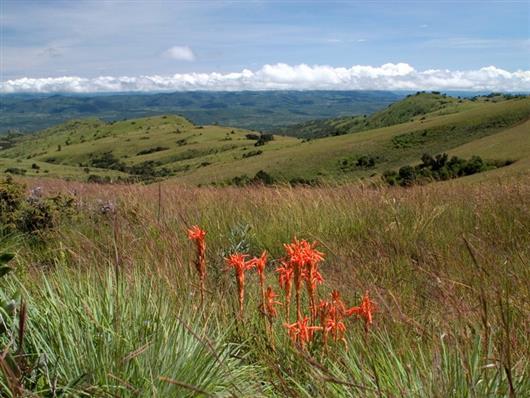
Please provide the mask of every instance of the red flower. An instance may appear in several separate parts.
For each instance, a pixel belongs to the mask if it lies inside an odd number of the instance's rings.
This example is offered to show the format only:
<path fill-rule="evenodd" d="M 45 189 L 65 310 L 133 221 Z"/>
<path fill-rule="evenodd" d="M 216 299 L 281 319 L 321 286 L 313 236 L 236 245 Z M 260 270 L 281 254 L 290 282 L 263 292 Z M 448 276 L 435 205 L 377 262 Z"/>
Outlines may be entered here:
<path fill-rule="evenodd" d="M 196 269 L 199 276 L 201 299 L 201 305 L 204 299 L 206 271 L 206 265 L 205 256 L 206 248 L 205 239 L 206 231 L 202 230 L 199 226 L 195 225 L 188 229 L 188 239 L 195 241 L 196 245 L 197 254 L 195 264 Z"/>
<path fill-rule="evenodd" d="M 259 277 L 260 287 L 261 291 L 262 307 L 266 306 L 265 305 L 265 275 L 264 271 L 267 263 L 267 252 L 263 251 L 260 257 L 254 257 L 249 263 L 251 267 L 255 267 L 258 273 Z"/>
<path fill-rule="evenodd" d="M 293 277 L 294 272 L 292 267 L 287 263 L 282 261 L 281 266 L 276 269 L 279 275 L 279 283 L 280 287 L 284 289 L 285 294 L 285 298 L 286 318 L 288 322 L 290 318 L 290 304 L 292 287 Z"/>
<path fill-rule="evenodd" d="M 292 243 L 288 244 L 283 244 L 285 249 L 288 257 L 291 262 L 296 263 L 302 267 L 303 267 L 311 262 L 318 263 L 324 259 L 324 254 L 315 249 L 318 243 L 316 242 L 310 243 L 305 240 L 298 241 L 295 237 Z"/>
<path fill-rule="evenodd" d="M 305 317 L 292 324 L 285 324 L 284 326 L 288 329 L 288 333 L 293 343 L 297 343 L 303 348 L 307 343 L 311 341 L 314 335 L 314 331 L 322 330 L 322 327 L 318 326 L 309 326 L 309 317 Z"/>
<path fill-rule="evenodd" d="M 245 279 L 245 271 L 252 268 L 253 264 L 251 262 L 247 262 L 246 259 L 249 256 L 246 254 L 238 253 L 234 253 L 226 260 L 227 266 L 234 268 L 235 272 L 237 285 L 238 289 L 239 303 L 239 313 L 241 318 L 243 315 L 244 297 Z"/>
<path fill-rule="evenodd" d="M 206 235 L 206 231 L 202 230 L 199 226 L 195 225 L 188 229 L 188 237 L 190 240 L 203 241 L 204 241 L 205 235 Z"/>
<path fill-rule="evenodd" d="M 347 310 L 347 316 L 355 314 L 359 316 L 364 319 L 365 323 L 365 329 L 368 330 L 369 326 L 371 326 L 373 322 L 373 314 L 376 310 L 376 306 L 374 302 L 370 300 L 368 292 L 366 292 L 362 299 L 361 304 L 357 307 L 353 307 Z"/>
<path fill-rule="evenodd" d="M 324 254 L 315 249 L 317 244 L 315 241 L 311 244 L 305 240 L 299 241 L 295 238 L 291 244 L 283 244 L 286 252 L 286 263 L 293 268 L 293 274 L 295 287 L 297 311 L 297 320 L 301 320 L 301 286 L 306 274 L 309 278 L 308 287 L 312 308 L 315 306 L 315 294 L 312 288 L 316 279 L 317 267 L 318 263 L 324 259 Z M 311 316 L 314 318 L 314 309 Z"/>
<path fill-rule="evenodd" d="M 275 306 L 277 305 L 281 305 L 281 302 L 276 301 L 276 299 L 278 295 L 273 291 L 271 287 L 268 287 L 266 293 L 266 297 L 265 301 L 264 310 L 265 314 L 271 319 L 277 316 L 277 312 Z"/>
<path fill-rule="evenodd" d="M 320 315 L 320 323 L 323 329 L 323 341 L 325 345 L 327 342 L 328 334 L 331 334 L 334 340 L 344 340 L 344 335 L 346 330 L 346 326 L 343 320 L 347 315 L 346 307 L 340 296 L 340 293 L 335 289 L 331 294 L 331 301 L 321 301 L 318 307 L 318 311 Z"/>
<path fill-rule="evenodd" d="M 255 257 L 249 261 L 247 262 L 249 263 L 251 267 L 255 267 L 260 277 L 260 278 L 264 276 L 264 270 L 267 263 L 267 252 L 263 251 L 260 257 Z"/>

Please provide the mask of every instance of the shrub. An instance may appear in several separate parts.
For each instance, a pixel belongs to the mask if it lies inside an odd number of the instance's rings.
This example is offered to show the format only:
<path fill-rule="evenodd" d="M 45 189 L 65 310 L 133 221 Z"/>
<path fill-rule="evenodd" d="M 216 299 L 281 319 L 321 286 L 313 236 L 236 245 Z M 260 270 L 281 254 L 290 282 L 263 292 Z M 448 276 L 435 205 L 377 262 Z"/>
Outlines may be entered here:
<path fill-rule="evenodd" d="M 110 169 L 124 171 L 126 166 L 118 160 L 111 152 L 106 152 L 92 159 L 91 160 L 90 164 L 92 167 Z"/>
<path fill-rule="evenodd" d="M 514 162 L 509 160 L 499 161 L 493 161 L 485 162 L 480 156 L 472 156 L 470 160 L 463 159 L 453 156 L 449 161 L 446 153 L 439 154 L 434 157 L 427 153 L 421 156 L 422 163 L 414 167 L 409 165 L 404 166 L 400 168 L 398 174 L 394 171 L 385 171 L 382 176 L 383 181 L 390 185 L 394 185 L 409 186 L 417 182 L 421 183 L 434 180 L 437 181 L 465 176 L 481 172 L 489 169 L 507 166 Z"/>
<path fill-rule="evenodd" d="M 275 181 L 273 177 L 266 172 L 262 170 L 261 170 L 257 172 L 252 181 L 253 182 L 257 183 L 261 183 L 265 185 L 270 185 L 274 183 Z"/>
<path fill-rule="evenodd" d="M 249 140 L 259 140 L 260 136 L 261 135 L 257 134 L 249 133 L 250 134 L 246 134 L 245 137 Z"/>
<path fill-rule="evenodd" d="M 412 185 L 415 181 L 416 179 L 416 175 L 415 171 L 413 167 L 409 165 L 408 165 L 401 167 L 398 172 L 398 176 L 400 180 L 400 184 L 404 186 L 408 186 Z"/>
<path fill-rule="evenodd" d="M 260 146 L 264 145 L 268 142 L 273 140 L 274 138 L 275 137 L 271 134 L 261 134 L 261 135 L 257 141 L 254 145 L 256 146 Z"/>
<path fill-rule="evenodd" d="M 150 148 L 142 150 L 137 153 L 137 156 L 139 156 L 153 153 L 162 151 L 170 149 L 167 147 L 158 146 L 156 147 Z"/>
<path fill-rule="evenodd" d="M 21 168 L 12 167 L 8 167 L 10 168 L 5 169 L 5 173 L 6 173 L 17 175 L 24 175 L 26 174 L 26 170 Z"/>
<path fill-rule="evenodd" d="M 242 158 L 247 158 L 255 156 L 257 156 L 263 153 L 263 151 L 259 150 L 255 150 L 257 151 L 250 151 L 242 155 Z"/>
<path fill-rule="evenodd" d="M 356 166 L 362 168 L 371 168 L 375 166 L 375 158 L 370 156 L 368 156 L 364 155 L 357 159 Z"/>
<path fill-rule="evenodd" d="M 6 232 L 14 232 L 31 233 L 46 230 L 55 226 L 60 218 L 65 217 L 71 217 L 74 213 L 75 205 L 75 201 L 73 197 L 64 195 L 58 195 L 54 197 L 42 197 L 39 189 L 35 189 L 28 195 L 26 195 L 24 186 L 15 182 L 11 179 L 7 179 L 0 184 L 0 228 Z"/>

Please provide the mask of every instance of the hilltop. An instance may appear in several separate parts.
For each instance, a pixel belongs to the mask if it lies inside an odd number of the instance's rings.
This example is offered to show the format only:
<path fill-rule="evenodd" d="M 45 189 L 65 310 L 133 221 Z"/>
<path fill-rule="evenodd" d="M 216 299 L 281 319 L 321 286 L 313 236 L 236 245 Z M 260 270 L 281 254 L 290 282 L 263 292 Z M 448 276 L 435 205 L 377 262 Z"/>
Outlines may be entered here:
<path fill-rule="evenodd" d="M 138 179 L 171 178 L 187 184 L 238 183 L 247 181 L 261 171 L 263 178 L 287 182 L 346 181 L 377 176 L 387 170 L 418 162 L 423 153 L 437 154 L 443 152 L 464 156 L 478 155 L 496 161 L 514 161 L 512 165 L 505 169 L 509 172 L 528 169 L 530 156 L 530 97 L 516 97 L 494 96 L 469 99 L 461 99 L 434 93 L 421 93 L 408 97 L 369 117 L 354 117 L 315 122 L 320 124 L 342 128 L 341 134 L 315 139 L 305 139 L 289 136 L 266 134 L 249 130 L 215 125 L 196 125 L 183 117 L 167 115 L 113 122 L 106 122 L 95 118 L 70 121 L 30 136 L 15 136 L 3 142 L 4 149 L 0 151 L 0 169 L 24 170 L 26 175 L 47 175 L 97 181 L 101 178 L 128 178 L 132 176 Z M 316 123 L 313 131 L 321 131 Z"/>
<path fill-rule="evenodd" d="M 419 92 L 408 95 L 404 99 L 388 105 L 387 108 L 376 112 L 371 115 L 364 114 L 326 119 L 318 119 L 288 126 L 282 130 L 285 135 L 308 138 L 317 138 L 340 135 L 389 126 L 416 120 L 422 120 L 429 116 L 441 115 L 463 111 L 474 107 L 484 102 L 498 102 L 513 98 L 513 96 L 494 93 L 486 96 L 479 96 L 468 98 L 454 97 L 438 92 Z"/>

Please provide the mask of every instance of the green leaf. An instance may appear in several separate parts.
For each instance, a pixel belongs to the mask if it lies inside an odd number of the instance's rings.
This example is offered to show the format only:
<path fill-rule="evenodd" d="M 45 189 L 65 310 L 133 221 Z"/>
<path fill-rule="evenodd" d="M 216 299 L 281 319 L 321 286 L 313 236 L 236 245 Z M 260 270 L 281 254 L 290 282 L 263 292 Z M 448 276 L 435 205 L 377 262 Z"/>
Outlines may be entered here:
<path fill-rule="evenodd" d="M 0 266 L 0 278 L 4 276 L 8 273 L 14 270 L 11 267 L 7 266 L 3 265 L 5 266 Z"/>
<path fill-rule="evenodd" d="M 4 265 L 11 261 L 15 256 L 14 254 L 10 253 L 1 253 L 0 256 L 0 265 Z"/>

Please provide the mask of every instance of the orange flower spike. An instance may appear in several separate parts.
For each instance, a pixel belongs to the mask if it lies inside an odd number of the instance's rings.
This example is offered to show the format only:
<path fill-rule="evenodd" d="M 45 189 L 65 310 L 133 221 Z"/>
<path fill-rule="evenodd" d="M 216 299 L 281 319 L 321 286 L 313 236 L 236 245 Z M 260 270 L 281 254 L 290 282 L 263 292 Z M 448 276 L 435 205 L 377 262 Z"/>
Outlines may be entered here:
<path fill-rule="evenodd" d="M 325 328 L 326 332 L 330 332 L 332 335 L 334 340 L 336 341 L 341 340 L 345 341 L 344 336 L 344 335 L 346 331 L 346 327 L 343 321 L 331 318 L 330 317 L 327 321 Z"/>
<path fill-rule="evenodd" d="M 206 231 L 202 230 L 199 226 L 195 225 L 188 229 L 188 238 L 191 240 L 203 241 L 205 237 L 206 233 Z"/>
<path fill-rule="evenodd" d="M 298 241 L 295 237 L 291 244 L 283 244 L 287 255 L 287 261 L 292 265 L 294 273 L 294 280 L 296 296 L 297 310 L 297 319 L 300 320 L 301 316 L 301 297 L 300 299 L 302 281 L 308 277 L 310 281 L 307 286 L 310 297 L 312 309 L 312 318 L 315 318 L 314 306 L 315 308 L 315 296 L 313 286 L 316 287 L 316 285 L 312 285 L 313 281 L 311 281 L 317 270 L 318 263 L 324 259 L 324 254 L 315 249 L 317 242 L 310 243 L 305 240 Z"/>
<path fill-rule="evenodd" d="M 199 276 L 201 297 L 201 305 L 204 299 L 206 271 L 206 259 L 205 261 L 206 246 L 205 241 L 206 231 L 202 230 L 199 226 L 195 225 L 188 229 L 188 239 L 195 241 L 197 249 L 197 257 L 195 263 L 196 270 Z"/>
<path fill-rule="evenodd" d="M 330 302 L 326 301 L 321 301 L 317 307 L 317 309 L 320 319 L 320 324 L 322 328 L 323 334 L 323 343 L 325 347 L 327 345 L 328 331 L 327 326 L 328 324 L 328 320 L 333 318 L 333 306 Z"/>
<path fill-rule="evenodd" d="M 344 317 L 347 313 L 346 306 L 342 299 L 340 295 L 340 292 L 336 290 L 333 290 L 331 294 L 332 298 L 332 304 L 335 308 L 337 312 L 340 317 Z"/>
<path fill-rule="evenodd" d="M 235 272 L 236 279 L 238 291 L 239 301 L 239 314 L 242 319 L 244 307 L 244 299 L 245 277 L 245 271 L 253 266 L 251 263 L 246 261 L 248 255 L 240 253 L 234 253 L 226 260 L 227 266 L 234 268 Z"/>
<path fill-rule="evenodd" d="M 282 262 L 282 265 L 275 270 L 279 273 L 279 283 L 280 287 L 284 289 L 285 295 L 286 320 L 288 323 L 290 319 L 290 306 L 291 296 L 293 277 L 294 272 L 292 267 L 286 262 Z"/>
<path fill-rule="evenodd" d="M 260 257 L 256 257 L 249 261 L 249 264 L 253 267 L 255 267 L 258 273 L 260 285 L 262 300 L 262 306 L 265 307 L 265 275 L 264 271 L 267 263 L 267 252 L 264 250 Z"/>
<path fill-rule="evenodd" d="M 249 261 L 252 267 L 255 267 L 261 279 L 264 277 L 264 272 L 267 262 L 267 257 L 268 255 L 266 251 L 263 251 L 260 257 L 256 257 Z"/>
<path fill-rule="evenodd" d="M 376 306 L 374 302 L 370 300 L 368 292 L 367 291 L 364 295 L 360 305 L 357 307 L 352 307 L 345 313 L 349 316 L 355 314 L 359 316 L 364 319 L 365 323 L 365 328 L 367 332 L 369 328 L 373 322 L 373 314 L 376 310 Z"/>
<path fill-rule="evenodd" d="M 266 293 L 266 297 L 264 309 L 266 315 L 271 319 L 277 316 L 277 311 L 275 307 L 277 305 L 281 305 L 282 303 L 278 301 L 275 300 L 278 296 L 273 290 L 271 287 L 268 287 Z"/>
<path fill-rule="evenodd" d="M 292 324 L 284 324 L 288 331 L 289 336 L 294 344 L 298 343 L 303 349 L 306 344 L 312 340 L 315 331 L 322 330 L 322 327 L 318 326 L 308 326 L 309 321 L 309 317 L 305 317 Z"/>
<path fill-rule="evenodd" d="M 370 300 L 368 292 L 367 291 L 363 297 L 360 307 L 361 307 L 361 310 L 362 316 L 365 320 L 365 324 L 366 330 L 373 322 L 373 313 L 374 313 L 376 309 L 375 304 L 374 302 Z"/>
<path fill-rule="evenodd" d="M 310 301 L 311 319 L 314 322 L 316 319 L 318 310 L 316 304 L 317 296 L 316 298 L 317 288 L 318 284 L 323 284 L 323 277 L 317 269 L 316 262 L 312 261 L 303 271 L 302 276 L 306 283 L 306 287 Z"/>

